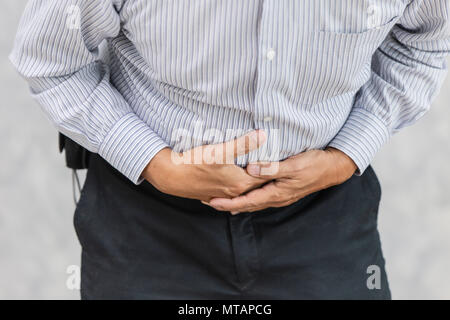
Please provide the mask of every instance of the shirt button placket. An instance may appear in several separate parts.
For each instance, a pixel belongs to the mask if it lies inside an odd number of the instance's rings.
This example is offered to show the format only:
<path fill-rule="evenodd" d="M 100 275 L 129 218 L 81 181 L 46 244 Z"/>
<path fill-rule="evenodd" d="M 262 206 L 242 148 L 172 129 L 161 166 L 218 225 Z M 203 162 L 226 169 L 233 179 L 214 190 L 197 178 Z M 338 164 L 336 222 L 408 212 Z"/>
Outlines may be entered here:
<path fill-rule="evenodd" d="M 260 129 L 264 129 L 268 132 L 272 126 L 273 120 L 272 112 L 268 106 L 268 94 L 271 95 L 266 90 L 260 91 L 259 88 L 264 87 L 267 89 L 266 81 L 271 81 L 265 77 L 272 77 L 270 71 L 277 66 L 274 64 L 277 57 L 277 52 L 275 47 L 270 39 L 271 36 L 269 27 L 273 10 L 272 6 L 275 4 L 271 1 L 265 1 L 261 19 L 260 27 L 259 31 L 261 35 L 259 46 L 259 51 L 261 55 L 261 58 L 258 65 L 258 74 L 259 72 L 256 96 L 256 107 L 254 115 L 255 126 Z"/>

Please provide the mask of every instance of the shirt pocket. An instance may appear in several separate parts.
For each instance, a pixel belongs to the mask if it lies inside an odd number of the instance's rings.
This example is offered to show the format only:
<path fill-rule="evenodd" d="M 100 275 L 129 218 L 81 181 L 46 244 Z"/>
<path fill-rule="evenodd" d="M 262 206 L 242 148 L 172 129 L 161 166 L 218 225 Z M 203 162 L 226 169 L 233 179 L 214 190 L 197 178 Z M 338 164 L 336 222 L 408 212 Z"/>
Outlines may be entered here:
<path fill-rule="evenodd" d="M 318 0 L 321 14 L 320 23 L 320 31 L 340 33 L 363 33 L 373 29 L 379 29 L 401 15 L 405 8 L 407 0 L 322 0 Z"/>
<path fill-rule="evenodd" d="M 314 105 L 327 102 L 327 100 L 347 95 L 352 96 L 369 80 L 371 72 L 371 62 L 374 53 L 385 39 L 397 20 L 395 17 L 381 26 L 363 32 L 349 33 L 326 31 L 320 31 L 312 32 L 309 42 L 310 44 L 306 50 L 299 71 L 298 69 L 300 88 L 300 102 L 303 106 Z"/>

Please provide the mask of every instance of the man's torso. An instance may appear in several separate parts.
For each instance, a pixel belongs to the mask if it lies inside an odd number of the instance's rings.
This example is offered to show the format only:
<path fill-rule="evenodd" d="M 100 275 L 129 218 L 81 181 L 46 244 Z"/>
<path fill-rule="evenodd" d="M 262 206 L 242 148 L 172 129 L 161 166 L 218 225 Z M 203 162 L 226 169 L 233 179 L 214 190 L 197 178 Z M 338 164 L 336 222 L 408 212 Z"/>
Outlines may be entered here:
<path fill-rule="evenodd" d="M 149 124 L 172 147 L 179 151 L 207 143 L 218 143 L 232 138 L 252 129 L 265 129 L 269 134 L 267 160 L 280 160 L 306 150 L 325 147 L 341 128 L 351 110 L 356 93 L 370 77 L 372 56 L 402 14 L 408 0 L 349 0 L 257 1 L 151 0 L 151 1 L 126 1 L 121 11 L 124 32 L 110 41 L 112 72 L 112 81 L 130 104 L 138 116 Z M 246 164 L 250 159 L 239 159 L 238 163 Z"/>

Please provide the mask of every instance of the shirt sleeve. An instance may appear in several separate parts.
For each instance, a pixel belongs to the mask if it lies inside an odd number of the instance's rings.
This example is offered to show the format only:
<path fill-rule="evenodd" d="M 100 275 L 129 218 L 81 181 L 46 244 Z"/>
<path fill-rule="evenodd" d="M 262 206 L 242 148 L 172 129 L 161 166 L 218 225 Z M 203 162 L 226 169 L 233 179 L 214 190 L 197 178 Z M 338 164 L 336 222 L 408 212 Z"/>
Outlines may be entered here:
<path fill-rule="evenodd" d="M 141 173 L 156 153 L 168 145 L 145 123 L 136 115 L 123 97 L 111 83 L 109 67 L 99 58 L 99 47 L 103 40 L 118 35 L 121 29 L 120 10 L 124 0 L 100 0 L 96 1 L 74 0 L 30 0 L 21 19 L 15 43 L 10 59 L 18 71 L 29 83 L 33 96 L 42 107 L 45 113 L 61 132 L 92 152 L 97 153 L 128 178 L 135 183 L 141 182 Z"/>
<path fill-rule="evenodd" d="M 342 151 L 352 158 L 358 167 L 358 174 L 362 174 L 368 166 L 377 152 L 390 136 L 406 126 L 413 124 L 428 111 L 444 80 L 447 71 L 446 58 L 450 52 L 450 2 L 446 0 L 412 0 L 405 10 L 403 15 L 374 55 L 372 62 L 372 71 L 370 79 L 358 93 L 352 110 L 346 122 L 337 135 L 329 145 Z"/>

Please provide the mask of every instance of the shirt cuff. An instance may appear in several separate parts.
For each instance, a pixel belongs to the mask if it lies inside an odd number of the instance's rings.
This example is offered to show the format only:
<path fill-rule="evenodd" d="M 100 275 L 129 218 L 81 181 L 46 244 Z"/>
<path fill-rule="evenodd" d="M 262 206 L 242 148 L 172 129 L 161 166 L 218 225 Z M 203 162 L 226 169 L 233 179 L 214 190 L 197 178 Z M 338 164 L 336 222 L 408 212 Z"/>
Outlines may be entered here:
<path fill-rule="evenodd" d="M 365 109 L 354 107 L 344 125 L 328 146 L 335 148 L 343 152 L 347 155 L 354 161 L 358 168 L 356 175 L 361 175 L 370 164 L 378 151 L 388 140 L 390 135 L 387 127 L 379 118 Z"/>
<path fill-rule="evenodd" d="M 153 157 L 160 151 L 168 146 L 150 127 L 133 113 L 129 113 L 121 118 L 112 128 L 105 138 L 99 149 L 99 155 L 107 161 L 135 184 L 140 184 L 143 180 L 141 174 Z"/>

